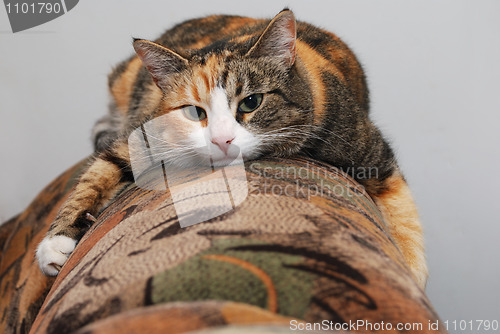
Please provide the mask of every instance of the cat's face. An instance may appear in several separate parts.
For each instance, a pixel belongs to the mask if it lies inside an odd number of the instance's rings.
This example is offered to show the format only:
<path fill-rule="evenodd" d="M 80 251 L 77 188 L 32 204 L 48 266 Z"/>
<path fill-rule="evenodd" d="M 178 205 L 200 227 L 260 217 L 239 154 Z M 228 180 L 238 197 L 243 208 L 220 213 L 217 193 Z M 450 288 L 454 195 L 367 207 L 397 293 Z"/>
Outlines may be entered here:
<path fill-rule="evenodd" d="M 164 127 L 164 132 L 156 128 L 155 133 L 163 139 L 169 160 L 182 165 L 203 164 L 226 165 L 242 154 L 244 159 L 253 159 L 263 154 L 288 155 L 298 152 L 306 138 L 304 126 L 312 123 L 313 116 L 310 99 L 302 97 L 307 86 L 294 69 L 295 55 L 295 22 L 293 14 L 275 18 L 258 41 L 251 43 L 228 41 L 225 48 L 194 50 L 187 55 L 181 56 L 173 51 L 153 43 L 141 40 L 133 42 L 135 49 L 163 93 L 163 99 L 156 113 L 158 126 Z"/>

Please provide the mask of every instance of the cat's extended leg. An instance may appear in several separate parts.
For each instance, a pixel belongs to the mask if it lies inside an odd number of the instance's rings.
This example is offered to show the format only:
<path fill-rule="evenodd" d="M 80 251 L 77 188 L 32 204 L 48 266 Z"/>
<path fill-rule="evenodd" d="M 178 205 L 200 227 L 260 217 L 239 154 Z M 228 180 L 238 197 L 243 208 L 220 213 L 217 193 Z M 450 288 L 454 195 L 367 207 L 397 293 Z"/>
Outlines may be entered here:
<path fill-rule="evenodd" d="M 131 174 L 128 160 L 128 148 L 123 144 L 112 151 L 104 152 L 99 155 L 82 175 L 75 189 L 68 199 L 61 208 L 55 220 L 52 224 L 46 236 L 38 246 L 36 254 L 42 272 L 47 275 L 54 276 L 58 273 L 77 243 L 92 224 L 92 215 L 96 215 L 103 207 L 126 183 L 131 181 Z"/>
<path fill-rule="evenodd" d="M 428 271 L 425 257 L 424 246 L 423 233 L 417 210 L 409 188 L 401 173 L 396 170 L 392 175 L 383 181 L 383 190 L 375 194 L 371 194 L 380 210 L 389 228 L 395 242 L 401 251 L 418 285 L 424 290 L 428 275 Z"/>

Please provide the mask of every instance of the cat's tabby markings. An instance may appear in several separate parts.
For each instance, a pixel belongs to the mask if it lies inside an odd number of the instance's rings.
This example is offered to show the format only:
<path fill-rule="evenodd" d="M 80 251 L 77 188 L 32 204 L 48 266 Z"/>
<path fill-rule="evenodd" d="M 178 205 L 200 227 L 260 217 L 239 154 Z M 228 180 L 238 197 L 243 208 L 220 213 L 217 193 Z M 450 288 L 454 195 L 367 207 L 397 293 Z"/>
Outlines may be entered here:
<path fill-rule="evenodd" d="M 63 206 L 37 252 L 41 270 L 48 275 L 56 275 L 74 246 L 91 225 L 87 213 L 95 216 L 123 185 L 133 181 L 127 139 L 132 130 L 159 116 L 171 114 L 174 119 L 168 132 L 162 135 L 164 161 L 180 166 L 212 162 L 222 165 L 233 158 L 239 148 L 246 160 L 265 155 L 285 157 L 298 153 L 324 161 L 342 169 L 376 168 L 378 177 L 359 179 L 380 208 L 394 238 L 419 285 L 424 288 L 427 276 L 421 225 L 408 187 L 396 163 L 393 152 L 368 116 L 368 92 L 363 71 L 351 50 L 335 35 L 306 23 L 296 22 L 292 11 L 284 10 L 271 21 L 233 16 L 213 16 L 187 21 L 172 28 L 154 42 L 134 40 L 136 55 L 119 64 L 109 76 L 109 86 L 112 98 L 110 113 L 95 125 L 94 132 L 96 152 L 93 162 L 82 176 L 74 192 Z M 206 145 L 208 139 L 211 156 L 201 153 L 195 148 Z"/>

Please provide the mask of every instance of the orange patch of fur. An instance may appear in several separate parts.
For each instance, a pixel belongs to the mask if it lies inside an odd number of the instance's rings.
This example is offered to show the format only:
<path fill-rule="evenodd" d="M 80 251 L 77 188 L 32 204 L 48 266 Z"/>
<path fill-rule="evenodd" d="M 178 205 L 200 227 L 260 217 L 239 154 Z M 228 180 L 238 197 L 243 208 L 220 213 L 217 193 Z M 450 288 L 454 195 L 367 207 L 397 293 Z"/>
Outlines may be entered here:
<path fill-rule="evenodd" d="M 215 89 L 217 81 L 219 74 L 219 70 L 220 66 L 218 58 L 215 55 L 207 59 L 205 67 L 204 67 L 209 83 L 208 89 L 211 91 Z"/>
<path fill-rule="evenodd" d="M 243 27 L 254 23 L 263 20 L 258 20 L 250 18 L 240 18 L 234 18 L 228 21 L 224 27 L 220 30 L 218 34 L 213 35 L 209 35 L 201 38 L 197 41 L 185 47 L 185 49 L 200 49 L 214 42 L 218 37 L 226 35 L 231 33 Z M 218 19 L 218 16 L 210 16 L 200 21 L 200 24 L 205 24 L 209 25 L 213 21 Z"/>
<path fill-rule="evenodd" d="M 114 194 L 116 190 L 116 185 L 118 184 L 122 174 L 119 167 L 105 160 L 97 159 L 90 167 L 81 178 L 79 183 L 73 195 L 68 201 L 77 201 L 81 207 L 94 207 L 96 199 L 101 196 L 108 201 Z M 88 183 L 99 186 L 96 188 L 92 187 L 88 187 Z"/>
<path fill-rule="evenodd" d="M 121 112 L 126 113 L 128 112 L 129 104 L 133 85 L 136 79 L 137 74 L 142 66 L 141 60 L 137 56 L 128 64 L 127 69 L 123 72 L 119 78 L 117 78 L 110 90 L 113 97 L 116 102 L 117 107 Z"/>
<path fill-rule="evenodd" d="M 190 86 L 191 92 L 191 94 L 194 100 L 199 101 L 200 101 L 200 97 L 197 85 L 193 84 Z"/>
<path fill-rule="evenodd" d="M 195 101 L 199 103 L 201 107 L 208 108 L 210 101 L 210 93 L 215 87 L 216 77 L 215 71 L 216 66 L 212 57 L 207 61 L 207 65 L 202 67 L 202 66 L 193 69 L 193 83 L 190 85 L 196 89 L 198 93 L 198 98 L 194 97 Z M 191 88 L 192 91 L 194 88 Z"/>
<path fill-rule="evenodd" d="M 213 41 L 213 37 L 211 36 L 205 36 L 194 43 L 190 44 L 185 48 L 188 49 L 200 49 L 212 43 Z"/>
<path fill-rule="evenodd" d="M 324 58 L 304 42 L 297 40 L 296 44 L 297 54 L 308 73 L 308 77 L 312 92 L 314 96 L 314 105 L 315 123 L 320 124 L 325 114 L 324 106 L 325 100 L 325 90 L 321 76 L 321 75 L 325 69 L 331 67 L 331 63 Z"/>
<path fill-rule="evenodd" d="M 240 18 L 234 18 L 223 28 L 222 33 L 227 34 L 228 32 L 232 32 L 245 26 L 256 23 L 264 20 L 260 20 L 251 18 L 238 17 Z"/>
<path fill-rule="evenodd" d="M 397 246 L 398 246 L 416 281 L 421 288 L 425 288 L 428 272 L 425 258 L 424 249 L 423 233 L 417 210 L 408 186 L 400 173 L 396 172 L 384 182 L 388 190 L 379 195 L 373 197 L 383 216 L 388 226 L 392 236 Z"/>
<path fill-rule="evenodd" d="M 232 42 L 238 43 L 242 43 L 246 41 L 256 35 L 243 35 L 241 36 L 237 36 L 231 39 Z"/>

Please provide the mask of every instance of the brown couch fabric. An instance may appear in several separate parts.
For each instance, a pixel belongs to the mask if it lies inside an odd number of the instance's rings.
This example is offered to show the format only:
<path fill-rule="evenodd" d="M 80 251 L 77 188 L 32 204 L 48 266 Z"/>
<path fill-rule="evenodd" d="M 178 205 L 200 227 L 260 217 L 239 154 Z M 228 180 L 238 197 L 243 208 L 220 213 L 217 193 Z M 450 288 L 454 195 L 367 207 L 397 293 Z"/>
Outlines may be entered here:
<path fill-rule="evenodd" d="M 287 160 L 263 160 L 247 165 L 248 197 L 233 210 L 203 223 L 181 229 L 169 192 L 142 189 L 130 184 L 99 216 L 97 223 L 87 232 L 56 279 L 42 276 L 34 259 L 34 252 L 81 170 L 83 163 L 69 170 L 46 188 L 25 211 L 0 228 L 1 253 L 0 271 L 1 313 L 0 332 L 12 333 L 32 332 L 37 333 L 69 333 L 77 330 L 81 333 L 177 333 L 229 326 L 274 326 L 285 330 L 294 318 L 310 324 L 330 319 L 335 324 L 363 319 L 374 324 L 422 323 L 423 329 L 414 333 L 431 333 L 446 332 L 428 330 L 428 323 L 438 319 L 426 296 L 412 280 L 398 250 L 392 241 L 377 208 L 359 184 L 330 166 L 297 157 Z M 187 181 L 194 179 L 187 174 Z"/>

